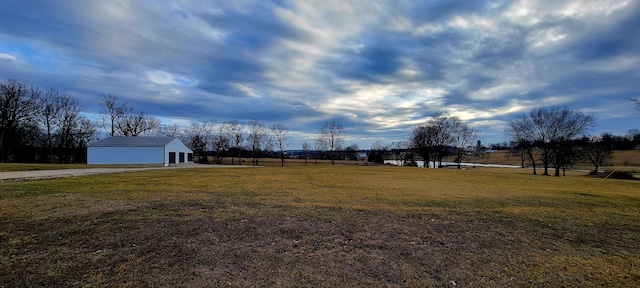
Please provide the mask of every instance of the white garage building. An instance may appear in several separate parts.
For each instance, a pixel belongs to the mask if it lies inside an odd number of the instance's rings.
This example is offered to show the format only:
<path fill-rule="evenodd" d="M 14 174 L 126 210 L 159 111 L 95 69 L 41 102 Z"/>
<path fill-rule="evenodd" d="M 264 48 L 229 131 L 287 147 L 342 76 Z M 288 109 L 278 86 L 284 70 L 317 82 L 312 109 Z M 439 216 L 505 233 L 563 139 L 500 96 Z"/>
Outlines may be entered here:
<path fill-rule="evenodd" d="M 164 164 L 165 167 L 171 164 L 192 162 L 193 156 L 193 152 L 181 142 L 178 138 L 170 137 L 109 137 L 89 145 L 87 149 L 87 164 Z"/>

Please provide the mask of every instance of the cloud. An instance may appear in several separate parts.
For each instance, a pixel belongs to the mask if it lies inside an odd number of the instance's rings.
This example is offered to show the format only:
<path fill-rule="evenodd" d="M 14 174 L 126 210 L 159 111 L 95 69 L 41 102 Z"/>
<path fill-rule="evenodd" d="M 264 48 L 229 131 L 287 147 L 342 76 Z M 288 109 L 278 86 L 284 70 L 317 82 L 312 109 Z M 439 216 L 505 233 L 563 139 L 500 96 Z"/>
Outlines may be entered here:
<path fill-rule="evenodd" d="M 9 54 L 4 53 L 0 53 L 0 61 L 4 60 L 15 61 L 17 60 L 17 58 Z"/>
<path fill-rule="evenodd" d="M 231 83 L 231 86 L 245 94 L 252 97 L 259 97 L 260 95 L 258 93 L 248 86 L 244 84 L 240 83 Z"/>
<path fill-rule="evenodd" d="M 103 0 L 89 1 L 11 1 L 5 2 L 0 17 L 0 76 L 65 91 L 80 98 L 89 114 L 98 111 L 99 94 L 112 93 L 137 108 L 164 120 L 178 123 L 216 119 L 220 122 L 256 118 L 289 125 L 298 142 L 315 133 L 325 120 L 341 120 L 352 140 L 366 147 L 375 140 L 406 138 L 412 127 L 440 110 L 459 116 L 478 128 L 486 143 L 502 141 L 500 128 L 512 117 L 537 106 L 562 105 L 595 113 L 603 127 L 615 127 L 615 123 L 624 123 L 625 131 L 633 127 L 634 111 L 622 103 L 640 95 L 637 52 L 640 48 L 640 4 L 636 1 L 621 0 L 509 1 L 390 1 L 386 0 L 298 1 L 151 1 Z"/>

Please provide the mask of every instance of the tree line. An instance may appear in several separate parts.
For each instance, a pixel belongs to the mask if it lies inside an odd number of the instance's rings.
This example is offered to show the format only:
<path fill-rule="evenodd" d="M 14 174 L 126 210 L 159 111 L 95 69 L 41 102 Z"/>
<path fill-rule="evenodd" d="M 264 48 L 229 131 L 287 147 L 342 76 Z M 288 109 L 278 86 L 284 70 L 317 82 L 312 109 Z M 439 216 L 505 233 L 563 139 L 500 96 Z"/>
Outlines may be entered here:
<path fill-rule="evenodd" d="M 209 121 L 194 123 L 183 129 L 176 125 L 161 125 L 160 121 L 142 111 L 136 111 L 125 102 L 110 94 L 101 95 L 100 110 L 100 119 L 94 122 L 82 115 L 83 108 L 79 100 L 55 89 L 45 90 L 10 79 L 0 82 L 0 161 L 66 163 L 86 161 L 86 145 L 98 139 L 98 129 L 102 128 L 108 136 L 163 136 L 180 138 L 194 153 L 201 162 L 221 163 L 225 157 L 230 157 L 232 164 L 241 164 L 244 158 L 250 158 L 253 165 L 259 165 L 260 157 L 279 157 L 283 166 L 290 135 L 288 128 L 280 122 L 269 126 L 262 120 L 254 119 L 244 122 L 233 120 L 220 123 Z M 586 134 L 595 124 L 595 118 L 580 111 L 553 106 L 536 108 L 511 120 L 505 133 L 508 139 L 508 148 L 521 159 L 522 168 L 526 163 L 533 168 L 533 173 L 537 175 L 537 167 L 541 166 L 544 175 L 548 175 L 550 168 L 555 169 L 554 175 L 559 176 L 559 171 L 567 168 L 578 159 L 589 159 L 597 171 L 611 155 L 611 150 L 621 143 L 620 137 L 605 133 L 599 137 L 590 137 Z M 423 159 L 426 168 L 442 167 L 443 156 L 454 155 L 458 169 L 466 157 L 472 155 L 481 156 L 483 151 L 476 143 L 478 132 L 458 117 L 437 112 L 426 121 L 413 128 L 407 141 L 399 141 L 386 145 L 379 141 L 375 142 L 367 152 L 368 161 L 382 163 L 387 159 L 393 159 L 401 165 L 416 165 L 417 159 Z M 333 165 L 336 159 L 357 159 L 362 152 L 356 144 L 344 146 L 345 130 L 341 123 L 327 120 L 319 130 L 315 138 L 302 144 L 302 156 L 305 160 L 322 158 L 329 159 Z M 628 139 L 640 138 L 640 131 L 633 136 L 621 138 Z M 632 99 L 636 105 L 640 110 L 640 100 Z M 627 146 L 633 147 L 639 140 L 633 140 Z"/>
<path fill-rule="evenodd" d="M 194 151 L 194 155 L 200 163 L 208 163 L 221 164 L 225 157 L 230 157 L 232 165 L 241 165 L 243 161 L 243 155 L 251 158 L 252 165 L 259 165 L 259 158 L 273 156 L 274 152 L 281 160 L 281 165 L 284 165 L 285 149 L 288 144 L 290 134 L 288 128 L 279 122 L 269 126 L 263 121 L 258 119 L 252 119 L 245 123 L 237 120 L 233 120 L 220 123 L 213 121 L 207 121 L 199 123 L 193 123 L 181 131 L 176 125 L 170 126 L 165 126 L 157 132 L 159 136 L 167 136 L 180 138 L 190 149 Z"/>
<path fill-rule="evenodd" d="M 588 132 L 595 126 L 596 120 L 592 115 L 585 114 L 579 110 L 550 106 L 552 107 L 538 107 L 509 121 L 505 134 L 510 141 L 501 148 L 508 149 L 521 160 L 521 167 L 524 168 L 526 162 L 533 170 L 533 174 L 537 174 L 537 167 L 541 167 L 544 175 L 549 175 L 549 170 L 554 169 L 554 176 L 560 176 L 560 171 L 564 172 L 579 160 L 584 160 L 592 163 L 595 172 L 611 158 L 613 149 L 631 149 L 640 143 L 640 129 L 631 129 L 626 136 L 617 136 L 607 133 L 597 136 L 589 136 Z M 371 146 L 369 161 L 382 162 L 384 158 L 391 158 L 401 165 L 416 166 L 416 156 L 424 161 L 424 168 L 442 167 L 442 158 L 454 154 L 458 169 L 464 158 L 470 155 L 483 156 L 484 147 L 474 143 L 478 137 L 477 132 L 455 116 L 451 116 L 438 112 L 425 122 L 413 128 L 407 142 L 394 142 L 390 147 L 377 142 Z M 638 109 L 640 109 L 640 101 L 634 100 Z"/>
<path fill-rule="evenodd" d="M 285 125 L 278 123 L 269 126 L 262 120 L 254 119 L 244 122 L 233 120 L 220 123 L 213 121 L 195 122 L 187 127 L 181 128 L 176 125 L 162 125 L 158 119 L 147 114 L 143 111 L 137 111 L 114 95 L 109 94 L 101 95 L 99 121 L 92 121 L 82 114 L 83 108 L 78 99 L 55 89 L 44 90 L 12 79 L 0 82 L 0 161 L 5 162 L 80 163 L 86 163 L 86 147 L 92 142 L 98 140 L 100 127 L 109 136 L 122 136 L 126 137 L 149 136 L 177 137 L 187 145 L 202 162 L 208 162 L 210 155 L 213 163 L 221 163 L 225 157 L 231 157 L 232 164 L 241 164 L 244 156 L 249 157 L 253 165 L 258 165 L 261 157 L 279 157 L 284 166 L 285 150 L 289 142 L 290 132 Z M 344 130 L 341 124 L 334 122 L 327 122 L 321 129 L 316 141 L 317 149 L 327 152 L 333 161 L 344 139 Z"/>
<path fill-rule="evenodd" d="M 250 157 L 252 165 L 259 165 L 259 159 L 263 157 L 280 157 L 282 167 L 285 163 L 286 148 L 289 144 L 290 133 L 287 127 L 280 123 L 266 125 L 264 121 L 257 119 L 252 119 L 245 123 L 237 120 L 233 120 L 220 123 L 210 121 L 199 123 L 193 123 L 182 131 L 176 126 L 169 129 L 165 128 L 159 133 L 165 136 L 179 137 L 193 152 L 200 163 L 208 163 L 210 156 L 214 164 L 221 164 L 225 157 L 230 157 L 232 165 L 242 165 L 243 155 Z M 342 145 L 345 136 L 343 127 L 340 123 L 333 121 L 328 121 L 320 128 L 318 136 L 314 140 L 315 146 L 312 153 L 311 145 L 306 141 L 302 145 L 304 153 L 305 164 L 311 155 L 319 155 L 326 154 L 333 165 L 342 149 Z"/>
<path fill-rule="evenodd" d="M 44 90 L 11 79 L 0 82 L 0 162 L 40 162 L 59 163 L 86 162 L 86 156 L 85 148 L 92 141 L 96 139 L 96 128 L 90 120 L 81 114 L 83 108 L 79 100 L 55 89 Z"/>

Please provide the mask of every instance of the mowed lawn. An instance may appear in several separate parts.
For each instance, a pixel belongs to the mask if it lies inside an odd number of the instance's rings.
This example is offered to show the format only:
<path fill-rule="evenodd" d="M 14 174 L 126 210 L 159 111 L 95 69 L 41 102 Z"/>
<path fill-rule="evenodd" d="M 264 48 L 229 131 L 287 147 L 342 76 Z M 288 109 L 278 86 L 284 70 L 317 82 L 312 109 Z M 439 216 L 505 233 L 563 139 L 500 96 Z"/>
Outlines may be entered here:
<path fill-rule="evenodd" d="M 378 166 L 310 165 L 235 169 L 173 169 L 32 181 L 0 183 L 0 287 L 46 286 L 121 287 L 167 286 L 176 287 L 280 287 L 284 286 L 345 287 L 429 287 L 433 286 L 482 287 L 544 286 L 549 287 L 640 287 L 640 181 L 589 178 L 577 172 L 564 177 L 534 176 L 529 169 L 429 169 Z"/>

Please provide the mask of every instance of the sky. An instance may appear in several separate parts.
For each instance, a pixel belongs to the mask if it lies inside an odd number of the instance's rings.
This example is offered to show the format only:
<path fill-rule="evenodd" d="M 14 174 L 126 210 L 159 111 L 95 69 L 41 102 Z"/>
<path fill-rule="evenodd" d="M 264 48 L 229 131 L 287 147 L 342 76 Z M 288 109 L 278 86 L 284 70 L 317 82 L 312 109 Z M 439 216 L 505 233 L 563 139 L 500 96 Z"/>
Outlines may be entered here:
<path fill-rule="evenodd" d="M 420 1 L 384 0 L 263 1 L 135 0 L 3 0 L 0 16 L 0 80 L 13 79 L 45 89 L 53 88 L 79 98 L 87 115 L 97 120 L 101 94 L 112 94 L 138 111 L 143 111 L 167 125 L 187 126 L 192 122 L 260 119 L 269 125 L 282 122 L 291 132 L 289 149 L 299 149 L 303 141 L 312 141 L 325 121 L 335 121 L 344 125 L 346 145 L 354 143 L 366 149 L 375 141 L 390 142 L 407 140 L 412 129 L 435 113 L 442 112 L 459 117 L 479 132 L 479 140 L 486 144 L 506 141 L 505 131 L 508 121 L 537 107 L 556 106 L 578 109 L 597 118 L 597 126 L 588 133 L 596 136 L 605 131 L 624 136 L 629 129 L 640 128 L 640 112 L 629 99 L 640 98 L 640 0 L 461 1 L 447 0 Z"/>

